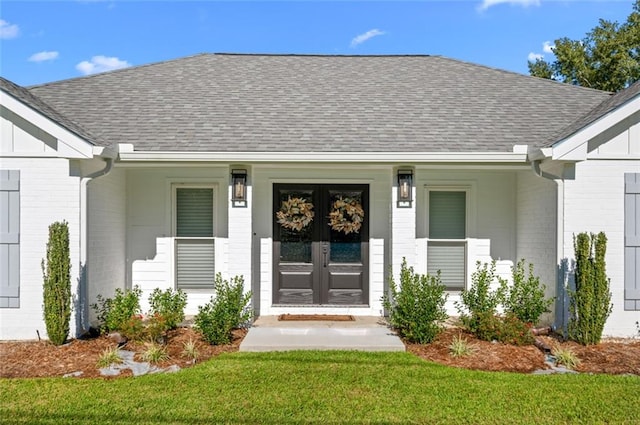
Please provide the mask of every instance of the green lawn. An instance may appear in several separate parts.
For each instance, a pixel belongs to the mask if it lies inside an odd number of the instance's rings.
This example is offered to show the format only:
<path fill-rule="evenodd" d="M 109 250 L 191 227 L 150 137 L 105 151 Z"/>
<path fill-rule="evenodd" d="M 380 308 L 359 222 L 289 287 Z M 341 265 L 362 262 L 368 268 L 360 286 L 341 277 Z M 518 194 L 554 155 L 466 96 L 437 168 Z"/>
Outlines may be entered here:
<path fill-rule="evenodd" d="M 0 380 L 0 423 L 56 424 L 61 423 L 118 424 L 207 424 L 222 423 L 259 424 L 394 423 L 451 423 L 455 424 L 502 423 L 514 424 L 521 423 L 640 423 L 640 378 L 631 376 L 561 375 L 541 376 L 467 371 L 429 363 L 406 353 L 306 352 L 284 353 L 237 353 L 224 355 L 179 373 L 112 380 L 92 379 L 40 379 Z"/>

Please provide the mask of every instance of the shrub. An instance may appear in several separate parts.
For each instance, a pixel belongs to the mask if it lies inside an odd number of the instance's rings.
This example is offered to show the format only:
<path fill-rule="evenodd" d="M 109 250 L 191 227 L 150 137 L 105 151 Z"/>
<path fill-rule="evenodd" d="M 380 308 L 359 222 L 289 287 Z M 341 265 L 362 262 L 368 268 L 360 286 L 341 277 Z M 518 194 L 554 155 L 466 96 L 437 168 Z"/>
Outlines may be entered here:
<path fill-rule="evenodd" d="M 113 364 L 119 364 L 123 361 L 119 354 L 117 346 L 116 347 L 108 348 L 103 351 L 100 355 L 97 364 L 97 368 L 103 368 L 108 367 Z"/>
<path fill-rule="evenodd" d="M 390 325 L 397 330 L 400 336 L 412 342 L 421 343 L 430 343 L 442 329 L 442 323 L 448 318 L 444 306 L 446 300 L 445 287 L 441 282 L 439 273 L 435 276 L 415 274 L 412 267 L 407 267 L 406 260 L 403 259 L 400 274 L 400 288 L 391 276 L 389 294 L 382 297 L 383 305 L 388 312 Z"/>
<path fill-rule="evenodd" d="M 159 363 L 169 359 L 169 356 L 166 350 L 163 346 L 152 343 L 147 348 L 141 355 L 142 360 L 146 362 L 153 363 Z"/>
<path fill-rule="evenodd" d="M 556 365 L 562 365 L 569 369 L 575 369 L 581 362 L 575 353 L 569 348 L 555 347 L 552 351 L 552 355 L 554 356 Z"/>
<path fill-rule="evenodd" d="M 570 302 L 569 306 L 570 314 L 568 328 L 569 338 L 584 345 L 595 344 L 600 342 L 605 323 L 612 310 L 610 287 L 610 281 L 607 277 L 605 259 L 607 239 L 605 233 L 601 232 L 597 235 L 593 234 L 581 233 L 574 237 L 575 267 L 575 291 L 569 291 Z"/>
<path fill-rule="evenodd" d="M 469 343 L 467 339 L 462 337 L 461 335 L 457 335 L 459 336 L 454 336 L 449 348 L 450 355 L 453 357 L 463 357 L 471 355 L 477 352 L 477 347 Z"/>
<path fill-rule="evenodd" d="M 189 359 L 195 364 L 200 355 L 199 351 L 197 348 L 196 344 L 191 338 L 188 342 L 183 342 L 183 348 L 182 355 L 187 358 Z"/>
<path fill-rule="evenodd" d="M 165 333 L 169 328 L 167 322 L 164 317 L 160 313 L 155 313 L 147 318 L 145 325 L 144 334 L 150 341 L 155 342 L 164 343 L 165 339 Z"/>
<path fill-rule="evenodd" d="M 162 291 L 158 288 L 156 288 L 149 297 L 150 310 L 150 314 L 153 315 L 157 314 L 161 315 L 166 323 L 167 329 L 175 329 L 185 318 L 184 312 L 187 302 L 187 296 L 185 292 L 180 289 L 177 290 L 169 289 Z"/>
<path fill-rule="evenodd" d="M 232 330 L 239 327 L 250 319 L 252 315 L 251 311 L 248 307 L 251 297 L 251 292 L 243 294 L 244 280 L 243 276 L 236 276 L 232 278 L 230 282 L 221 278 L 221 274 L 217 273 L 214 284 L 215 295 L 208 304 L 199 307 L 199 311 L 194 320 L 194 326 L 202 335 L 205 340 L 213 345 L 218 345 L 230 343 L 232 339 Z"/>
<path fill-rule="evenodd" d="M 482 321 L 492 321 L 492 317 L 496 315 L 498 306 L 503 302 L 506 289 L 506 282 L 495 274 L 495 261 L 492 262 L 490 266 L 486 263 L 482 264 L 478 261 L 476 265 L 477 269 L 472 275 L 472 283 L 469 289 L 466 289 L 461 292 L 461 300 L 455 302 L 456 308 L 460 314 L 460 320 L 464 328 L 476 335 Z M 490 284 L 495 281 L 499 282 L 499 288 L 494 291 L 490 291 Z"/>
<path fill-rule="evenodd" d="M 123 290 L 117 288 L 113 299 L 108 298 L 104 299 L 101 295 L 97 295 L 97 303 L 90 305 L 96 311 L 102 332 L 106 333 L 116 331 L 121 331 L 126 328 L 128 323 L 133 316 L 139 315 L 141 311 L 140 304 L 141 289 L 136 286 L 131 290 Z"/>
<path fill-rule="evenodd" d="M 474 333 L 478 339 L 489 341 L 497 341 L 520 346 L 532 344 L 534 340 L 533 334 L 531 332 L 531 325 L 523 322 L 511 313 L 507 313 L 505 316 L 501 316 L 487 312 L 483 312 L 478 315 L 476 319 L 476 329 Z"/>
<path fill-rule="evenodd" d="M 545 299 L 545 285 L 541 284 L 539 277 L 533 275 L 533 264 L 529 264 L 528 269 L 528 275 L 525 275 L 525 260 L 521 259 L 512 269 L 513 284 L 505 293 L 504 303 L 505 311 L 511 313 L 523 322 L 534 325 L 538 323 L 540 317 L 543 313 L 548 312 L 550 307 L 554 299 Z"/>
<path fill-rule="evenodd" d="M 120 324 L 117 329 L 112 329 L 118 331 L 126 338 L 132 340 L 140 340 L 144 337 L 145 328 L 143 322 L 143 318 L 141 314 L 134 314 Z"/>
<path fill-rule="evenodd" d="M 43 258 L 41 265 L 44 279 L 43 292 L 44 304 L 43 308 L 45 325 L 49 340 L 55 345 L 62 345 L 66 340 L 69 334 L 69 325 L 71 313 L 71 283 L 70 272 L 71 266 L 69 248 L 69 231 L 67 221 L 52 223 L 49 227 L 49 235 L 46 247 L 46 262 Z"/>

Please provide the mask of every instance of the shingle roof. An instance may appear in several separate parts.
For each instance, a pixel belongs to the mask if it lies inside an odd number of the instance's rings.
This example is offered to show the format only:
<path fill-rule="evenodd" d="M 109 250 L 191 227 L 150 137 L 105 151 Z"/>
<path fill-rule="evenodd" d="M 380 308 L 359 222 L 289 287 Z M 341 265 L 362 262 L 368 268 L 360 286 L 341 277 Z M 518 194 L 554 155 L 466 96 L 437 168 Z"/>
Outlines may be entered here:
<path fill-rule="evenodd" d="M 80 137 L 86 141 L 93 144 L 104 144 L 107 142 L 99 140 L 88 131 L 57 111 L 25 88 L 17 85 L 10 81 L 0 77 L 0 89 L 4 91 L 37 112 L 41 114 Z"/>
<path fill-rule="evenodd" d="M 590 111 L 562 130 L 556 137 L 556 141 L 561 141 L 577 132 L 589 124 L 608 114 L 610 112 L 640 94 L 640 81 L 637 81 L 625 89 L 620 91 L 606 99 Z"/>
<path fill-rule="evenodd" d="M 261 152 L 265 151 L 384 152 L 468 152 L 511 151 L 514 144 L 527 144 L 537 148 L 555 142 L 554 135 L 609 97 L 609 93 L 568 85 L 435 56 L 340 56 L 203 54 L 185 58 L 32 87 L 30 91 L 110 143 L 133 143 L 136 150 L 159 151 L 214 151 Z"/>

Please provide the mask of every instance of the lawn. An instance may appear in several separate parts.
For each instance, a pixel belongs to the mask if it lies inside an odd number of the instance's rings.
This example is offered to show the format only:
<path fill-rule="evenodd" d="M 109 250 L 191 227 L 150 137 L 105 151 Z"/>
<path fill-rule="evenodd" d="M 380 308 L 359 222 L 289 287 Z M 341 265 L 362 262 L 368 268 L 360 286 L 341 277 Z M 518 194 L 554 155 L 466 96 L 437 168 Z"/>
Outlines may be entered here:
<path fill-rule="evenodd" d="M 640 376 L 556 375 L 543 376 L 503 373 L 478 372 L 432 364 L 406 353 L 308 352 L 283 353 L 240 353 L 226 354 L 179 373 L 107 380 L 101 379 L 0 379 L 0 423 L 56 424 L 60 423 L 139 424 L 199 424 L 222 423 L 258 424 L 395 423 L 453 423 L 457 424 L 506 423 L 640 423 Z"/>

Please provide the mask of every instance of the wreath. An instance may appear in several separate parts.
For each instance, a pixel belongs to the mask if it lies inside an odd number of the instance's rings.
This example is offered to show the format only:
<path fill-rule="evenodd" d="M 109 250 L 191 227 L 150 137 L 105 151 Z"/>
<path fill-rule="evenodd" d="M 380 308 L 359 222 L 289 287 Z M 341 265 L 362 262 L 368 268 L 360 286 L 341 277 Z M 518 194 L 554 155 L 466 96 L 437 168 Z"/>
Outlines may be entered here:
<path fill-rule="evenodd" d="M 333 208 L 329 215 L 329 226 L 336 231 L 341 231 L 346 234 L 353 233 L 358 233 L 362 225 L 365 213 L 360 203 L 354 198 L 347 197 L 345 198 L 339 197 L 333 204 L 332 208 Z"/>
<path fill-rule="evenodd" d="M 313 210 L 314 206 L 311 202 L 307 202 L 305 198 L 295 197 L 293 198 L 289 197 L 286 201 L 282 201 L 281 209 L 276 213 L 277 221 L 282 227 L 299 232 L 312 222 L 315 214 Z"/>

